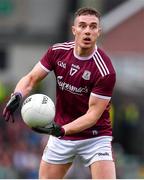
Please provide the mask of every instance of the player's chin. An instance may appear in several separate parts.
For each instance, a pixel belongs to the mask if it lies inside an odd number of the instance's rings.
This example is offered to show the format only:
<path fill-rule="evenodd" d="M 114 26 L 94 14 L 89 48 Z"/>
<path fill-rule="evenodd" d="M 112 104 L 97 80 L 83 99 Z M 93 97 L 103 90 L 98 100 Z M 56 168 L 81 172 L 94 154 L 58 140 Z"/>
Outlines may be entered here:
<path fill-rule="evenodd" d="M 93 42 L 91 41 L 87 41 L 83 40 L 82 43 L 83 48 L 89 48 L 93 46 Z"/>
<path fill-rule="evenodd" d="M 90 43 L 83 43 L 82 48 L 84 49 L 88 49 L 92 47 L 92 44 Z"/>

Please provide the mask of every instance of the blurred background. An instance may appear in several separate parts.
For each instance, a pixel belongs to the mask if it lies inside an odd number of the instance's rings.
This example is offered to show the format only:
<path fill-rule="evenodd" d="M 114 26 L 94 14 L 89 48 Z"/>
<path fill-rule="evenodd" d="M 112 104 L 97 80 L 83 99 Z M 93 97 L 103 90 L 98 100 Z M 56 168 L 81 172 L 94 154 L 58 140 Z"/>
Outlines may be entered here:
<path fill-rule="evenodd" d="M 16 112 L 16 124 L 7 123 L 3 120 L 2 113 L 3 108 L 15 86 L 19 79 L 31 70 L 35 63 L 37 63 L 46 51 L 49 46 L 55 43 L 72 40 L 71 27 L 73 20 L 73 13 L 79 8 L 84 6 L 91 7 L 95 7 L 102 15 L 101 21 L 103 34 L 99 40 L 98 45 L 107 52 L 111 58 L 117 73 L 117 81 L 112 101 L 111 115 L 114 139 L 113 143 L 117 173 L 117 178 L 124 179 L 124 178 L 133 179 L 144 178 L 144 112 L 143 108 L 144 90 L 144 38 L 143 34 L 144 30 L 144 0 L 76 0 L 74 1 L 62 0 L 0 0 L 0 179 L 14 179 L 19 178 L 34 179 L 38 177 L 38 172 L 39 164 L 43 150 L 47 141 L 48 136 L 37 134 L 28 129 L 23 122 L 19 111 Z M 84 168 L 78 157 L 67 174 L 65 178 L 82 179 L 86 179 L 90 178 L 89 168 Z M 55 79 L 52 72 L 32 93 L 40 92 L 49 95 L 55 102 Z"/>

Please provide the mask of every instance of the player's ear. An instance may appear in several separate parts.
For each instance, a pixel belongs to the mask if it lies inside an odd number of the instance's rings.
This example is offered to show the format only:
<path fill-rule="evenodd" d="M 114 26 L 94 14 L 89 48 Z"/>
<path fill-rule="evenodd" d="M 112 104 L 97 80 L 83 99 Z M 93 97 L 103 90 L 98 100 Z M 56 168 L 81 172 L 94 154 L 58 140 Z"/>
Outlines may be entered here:
<path fill-rule="evenodd" d="M 99 27 L 98 33 L 98 37 L 101 35 L 102 31 L 101 27 Z"/>
<path fill-rule="evenodd" d="M 75 26 L 72 26 L 72 32 L 75 37 L 76 32 L 75 34 Z"/>

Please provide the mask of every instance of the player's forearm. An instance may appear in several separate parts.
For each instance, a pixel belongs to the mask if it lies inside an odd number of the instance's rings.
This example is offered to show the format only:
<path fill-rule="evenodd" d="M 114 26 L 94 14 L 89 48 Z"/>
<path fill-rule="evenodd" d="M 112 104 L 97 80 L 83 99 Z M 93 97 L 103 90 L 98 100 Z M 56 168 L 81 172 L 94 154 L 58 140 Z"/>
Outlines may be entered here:
<path fill-rule="evenodd" d="M 23 97 L 27 96 L 31 91 L 36 83 L 35 81 L 31 76 L 27 75 L 28 76 L 25 76 L 20 80 L 16 86 L 15 90 L 13 91 L 16 92 L 20 92 L 21 93 Z"/>
<path fill-rule="evenodd" d="M 96 124 L 98 120 L 101 116 L 107 106 L 109 102 L 109 100 L 105 100 L 93 97 L 92 95 L 90 98 L 89 104 L 89 108 L 87 112 L 87 113 L 68 124 L 64 125 L 63 127 L 66 133 L 66 135 L 78 133 L 83 131 L 84 130 L 89 128 Z"/>
<path fill-rule="evenodd" d="M 83 131 L 84 130 L 89 128 L 96 124 L 96 123 L 100 116 L 101 115 L 94 112 L 89 112 L 91 113 L 86 113 L 86 114 L 78 118 L 72 122 L 63 126 L 63 127 L 65 131 L 66 135 L 78 133 Z"/>

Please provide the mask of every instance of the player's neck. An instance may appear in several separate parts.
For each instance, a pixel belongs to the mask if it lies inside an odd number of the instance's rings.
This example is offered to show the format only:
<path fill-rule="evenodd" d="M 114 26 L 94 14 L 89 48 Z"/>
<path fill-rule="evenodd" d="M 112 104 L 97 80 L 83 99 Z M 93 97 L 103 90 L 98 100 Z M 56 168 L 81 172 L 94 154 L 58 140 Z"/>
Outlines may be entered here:
<path fill-rule="evenodd" d="M 93 54 L 94 50 L 95 52 L 95 47 L 91 48 L 85 48 L 75 47 L 74 49 L 75 53 L 77 56 L 86 57 L 91 56 L 89 55 Z"/>

